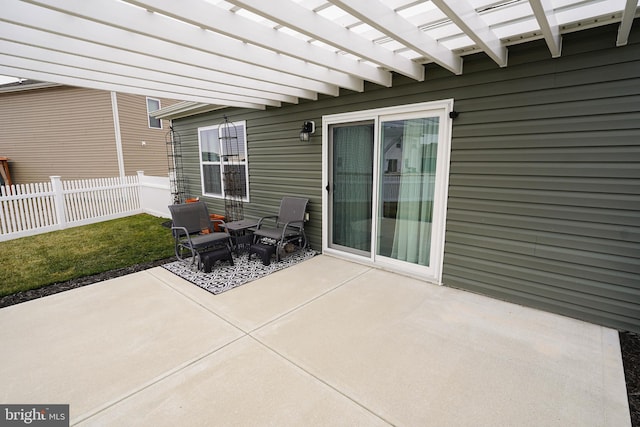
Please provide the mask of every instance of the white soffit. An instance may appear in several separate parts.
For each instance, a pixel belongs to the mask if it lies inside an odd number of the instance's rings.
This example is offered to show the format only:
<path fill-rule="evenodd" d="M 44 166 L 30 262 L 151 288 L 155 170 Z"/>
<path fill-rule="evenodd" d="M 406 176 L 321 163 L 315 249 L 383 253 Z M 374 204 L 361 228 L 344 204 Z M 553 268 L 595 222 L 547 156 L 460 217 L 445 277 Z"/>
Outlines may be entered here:
<path fill-rule="evenodd" d="M 611 23 L 618 23 L 617 47 L 626 45 L 634 19 L 638 14 L 638 0 L 181 0 L 4 0 L 0 23 L 0 74 L 76 86 L 169 98 L 185 101 L 173 114 L 186 114 L 191 109 L 201 110 L 234 106 L 261 109 L 297 102 L 301 99 L 315 100 L 320 95 L 339 96 L 340 90 L 363 91 L 365 82 L 391 87 L 393 72 L 420 81 L 425 78 L 425 63 L 433 63 L 455 74 L 463 73 L 464 54 L 483 52 L 502 68 L 508 66 L 508 45 L 542 38 L 547 43 L 550 58 L 562 55 L 562 34 Z"/>

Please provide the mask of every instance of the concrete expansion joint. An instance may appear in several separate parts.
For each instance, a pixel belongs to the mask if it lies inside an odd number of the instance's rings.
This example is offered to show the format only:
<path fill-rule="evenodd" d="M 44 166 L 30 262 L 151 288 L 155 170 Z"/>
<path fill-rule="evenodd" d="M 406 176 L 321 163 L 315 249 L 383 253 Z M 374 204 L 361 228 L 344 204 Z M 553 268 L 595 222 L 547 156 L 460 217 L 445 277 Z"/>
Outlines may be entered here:
<path fill-rule="evenodd" d="M 313 298 L 308 300 L 303 303 L 296 306 L 289 310 L 284 312 L 280 315 L 257 327 L 247 332 L 248 334 L 252 334 L 265 327 L 273 323 L 278 321 L 288 315 L 301 309 L 306 306 L 307 306 L 342 287 L 352 281 L 367 273 L 371 268 L 355 275 L 354 276 L 339 283 L 335 286 L 319 294 Z"/>
<path fill-rule="evenodd" d="M 185 293 L 173 286 L 171 283 L 159 276 L 156 276 L 151 273 L 150 274 L 157 279 L 167 288 L 190 301 L 212 315 L 245 334 L 248 333 L 236 325 L 220 315 L 210 308 L 203 304 L 198 300 Z M 145 270 L 147 272 L 151 270 Z"/>
<path fill-rule="evenodd" d="M 389 425 L 392 426 L 392 422 L 384 418 L 362 403 L 345 393 L 322 378 L 305 369 L 293 360 L 287 357 L 253 335 L 248 335 L 252 340 L 269 351 L 285 361 L 289 364 L 312 378 L 353 403 L 380 420 Z"/>
<path fill-rule="evenodd" d="M 91 411 L 70 420 L 70 425 L 75 425 L 86 421 L 128 399 L 143 392 L 153 386 L 185 370 L 204 359 L 228 347 L 238 341 L 246 337 L 246 333 L 236 338 L 229 341 L 224 344 L 184 362 L 174 368 L 164 372 L 135 389 L 112 400 L 98 407 Z"/>

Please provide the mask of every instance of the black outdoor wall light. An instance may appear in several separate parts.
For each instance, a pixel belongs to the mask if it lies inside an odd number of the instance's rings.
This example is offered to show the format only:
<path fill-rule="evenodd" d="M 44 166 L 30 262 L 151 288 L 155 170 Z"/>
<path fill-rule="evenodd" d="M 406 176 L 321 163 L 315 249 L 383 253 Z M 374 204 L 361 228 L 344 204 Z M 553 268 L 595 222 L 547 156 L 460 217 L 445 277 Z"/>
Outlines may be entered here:
<path fill-rule="evenodd" d="M 305 121 L 303 124 L 300 134 L 300 141 L 307 142 L 310 140 L 310 135 L 314 133 L 315 131 L 315 125 L 314 121 Z"/>

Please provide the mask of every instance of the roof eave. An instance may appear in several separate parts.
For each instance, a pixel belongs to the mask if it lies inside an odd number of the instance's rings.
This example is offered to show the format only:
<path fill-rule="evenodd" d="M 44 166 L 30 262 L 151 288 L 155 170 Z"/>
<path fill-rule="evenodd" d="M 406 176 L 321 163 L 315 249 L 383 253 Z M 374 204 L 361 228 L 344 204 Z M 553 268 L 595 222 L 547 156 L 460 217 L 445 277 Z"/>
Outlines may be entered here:
<path fill-rule="evenodd" d="M 1 86 L 0 87 L 0 93 L 5 93 L 22 91 L 39 89 L 55 87 L 63 86 L 63 85 L 55 83 L 41 82 L 36 83 L 31 83 L 27 84 L 17 83 L 18 84 L 13 83 Z"/>
<path fill-rule="evenodd" d="M 151 116 L 158 119 L 165 119 L 169 120 L 181 118 L 225 108 L 228 106 L 199 103 L 188 101 L 183 101 L 161 109 L 151 113 Z"/>

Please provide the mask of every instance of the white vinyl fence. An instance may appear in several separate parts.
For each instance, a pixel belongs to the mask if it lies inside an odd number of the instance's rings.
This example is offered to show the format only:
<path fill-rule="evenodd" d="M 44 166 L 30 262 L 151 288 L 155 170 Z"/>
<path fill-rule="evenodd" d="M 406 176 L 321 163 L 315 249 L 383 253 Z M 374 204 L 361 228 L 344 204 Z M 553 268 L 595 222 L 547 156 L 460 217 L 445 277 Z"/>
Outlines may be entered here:
<path fill-rule="evenodd" d="M 73 180 L 63 180 L 58 176 L 52 176 L 50 182 L 5 186 L 0 186 L 0 242 L 16 238 L 133 215 L 144 212 L 163 217 L 169 217 L 168 206 L 171 202 L 169 178 L 145 176 L 143 171 L 134 176 Z"/>

